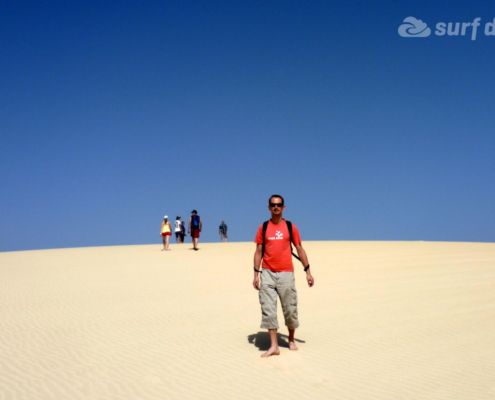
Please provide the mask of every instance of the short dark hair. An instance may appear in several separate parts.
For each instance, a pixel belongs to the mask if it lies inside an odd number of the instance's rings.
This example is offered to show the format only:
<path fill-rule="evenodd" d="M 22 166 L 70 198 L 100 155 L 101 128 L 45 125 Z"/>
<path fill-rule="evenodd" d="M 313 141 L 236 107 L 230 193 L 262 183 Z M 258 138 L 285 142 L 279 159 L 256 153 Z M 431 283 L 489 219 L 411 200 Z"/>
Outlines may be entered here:
<path fill-rule="evenodd" d="M 272 198 L 275 197 L 280 198 L 282 201 L 282 205 L 284 205 L 284 199 L 281 195 L 275 194 L 271 196 L 270 197 L 268 203 L 270 204 Z"/>

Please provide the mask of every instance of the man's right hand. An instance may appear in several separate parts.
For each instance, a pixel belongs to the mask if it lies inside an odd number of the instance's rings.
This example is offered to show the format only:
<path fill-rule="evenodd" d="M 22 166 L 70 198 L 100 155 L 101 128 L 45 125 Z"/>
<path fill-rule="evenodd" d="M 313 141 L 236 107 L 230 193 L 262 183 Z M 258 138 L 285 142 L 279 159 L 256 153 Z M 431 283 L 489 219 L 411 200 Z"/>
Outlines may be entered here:
<path fill-rule="evenodd" d="M 256 275 L 254 278 L 253 282 L 253 286 L 256 290 L 260 290 L 260 280 L 259 275 L 257 272 Z"/>

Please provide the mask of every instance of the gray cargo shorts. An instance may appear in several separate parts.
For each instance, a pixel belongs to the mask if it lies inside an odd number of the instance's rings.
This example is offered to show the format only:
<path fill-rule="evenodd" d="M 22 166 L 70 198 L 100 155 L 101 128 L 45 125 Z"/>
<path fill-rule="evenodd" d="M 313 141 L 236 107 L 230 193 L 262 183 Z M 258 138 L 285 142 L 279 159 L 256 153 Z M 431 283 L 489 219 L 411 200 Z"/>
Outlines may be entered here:
<path fill-rule="evenodd" d="M 286 326 L 290 329 L 295 329 L 299 326 L 297 310 L 297 292 L 295 286 L 294 272 L 274 272 L 263 268 L 262 270 L 259 297 L 262 313 L 262 317 L 261 328 L 266 329 L 278 329 L 277 312 L 277 295 L 281 303 Z"/>

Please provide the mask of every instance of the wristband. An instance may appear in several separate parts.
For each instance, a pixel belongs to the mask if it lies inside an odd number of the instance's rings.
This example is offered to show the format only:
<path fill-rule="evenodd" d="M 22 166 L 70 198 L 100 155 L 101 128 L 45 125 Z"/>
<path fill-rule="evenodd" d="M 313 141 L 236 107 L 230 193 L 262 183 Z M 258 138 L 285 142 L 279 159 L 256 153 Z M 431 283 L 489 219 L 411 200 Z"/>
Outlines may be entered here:
<path fill-rule="evenodd" d="M 310 267 L 309 263 L 304 269 L 304 271 L 307 271 Z"/>
<path fill-rule="evenodd" d="M 257 269 L 253 267 L 254 269 L 254 271 L 261 273 L 262 273 L 262 270 L 257 270 Z"/>

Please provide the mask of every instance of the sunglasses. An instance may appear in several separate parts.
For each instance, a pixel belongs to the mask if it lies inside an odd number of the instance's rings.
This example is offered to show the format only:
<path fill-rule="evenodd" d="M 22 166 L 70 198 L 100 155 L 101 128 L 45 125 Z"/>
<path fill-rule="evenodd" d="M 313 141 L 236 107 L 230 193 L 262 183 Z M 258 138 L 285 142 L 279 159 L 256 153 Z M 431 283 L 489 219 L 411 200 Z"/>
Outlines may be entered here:
<path fill-rule="evenodd" d="M 280 207 L 280 208 L 284 206 L 284 204 L 282 203 L 269 203 L 269 206 L 272 207 Z"/>

